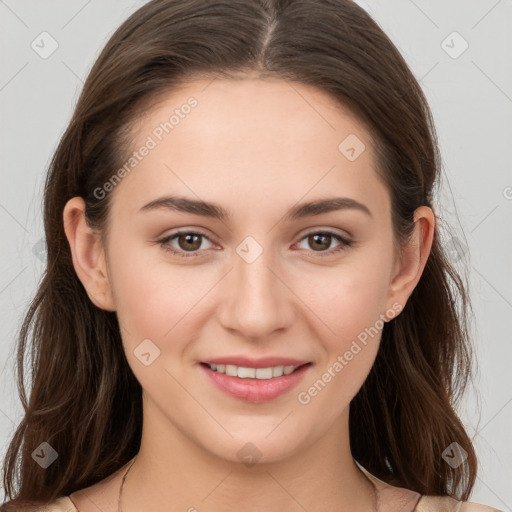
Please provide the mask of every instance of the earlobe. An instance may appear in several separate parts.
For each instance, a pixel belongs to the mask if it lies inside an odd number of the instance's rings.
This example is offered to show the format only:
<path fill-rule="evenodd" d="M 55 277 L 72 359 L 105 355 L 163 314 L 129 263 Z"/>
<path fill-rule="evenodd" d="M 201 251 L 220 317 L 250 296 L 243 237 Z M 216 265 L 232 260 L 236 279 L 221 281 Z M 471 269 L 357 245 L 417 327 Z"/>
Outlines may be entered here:
<path fill-rule="evenodd" d="M 115 311 L 115 305 L 107 270 L 105 253 L 99 233 L 89 227 L 85 217 L 85 202 L 82 197 L 77 196 L 70 199 L 66 204 L 63 211 L 63 220 L 65 233 L 68 241 L 76 274 L 82 283 L 91 301 L 99 308 L 110 311 Z"/>
<path fill-rule="evenodd" d="M 407 301 L 420 279 L 431 251 L 435 229 L 435 216 L 431 208 L 426 206 L 422 206 L 416 209 L 414 216 L 414 230 L 408 244 L 403 247 L 395 268 L 389 288 L 388 303 L 389 309 L 393 303 L 397 303 L 401 306 L 400 310 L 404 308 Z"/>

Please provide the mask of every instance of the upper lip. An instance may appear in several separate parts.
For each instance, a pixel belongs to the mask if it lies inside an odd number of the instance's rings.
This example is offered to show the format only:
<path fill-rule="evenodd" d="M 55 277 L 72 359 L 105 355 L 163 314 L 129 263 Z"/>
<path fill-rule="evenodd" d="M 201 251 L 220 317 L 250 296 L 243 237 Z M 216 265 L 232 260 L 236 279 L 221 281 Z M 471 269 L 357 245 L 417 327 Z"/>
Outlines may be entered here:
<path fill-rule="evenodd" d="M 220 357 L 200 361 L 207 364 L 217 364 L 234 365 L 239 367 L 256 368 L 264 368 L 278 366 L 293 366 L 297 367 L 308 363 L 310 361 L 307 361 L 291 358 L 269 356 L 261 358 L 253 358 L 245 356 L 227 356 L 225 357 Z"/>

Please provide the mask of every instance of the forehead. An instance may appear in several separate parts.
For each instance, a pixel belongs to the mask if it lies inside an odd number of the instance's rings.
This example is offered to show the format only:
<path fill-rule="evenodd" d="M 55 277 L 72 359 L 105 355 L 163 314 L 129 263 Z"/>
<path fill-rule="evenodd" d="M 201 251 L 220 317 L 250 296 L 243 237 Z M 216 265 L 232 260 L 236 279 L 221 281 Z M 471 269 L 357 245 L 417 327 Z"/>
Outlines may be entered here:
<path fill-rule="evenodd" d="M 161 93 L 135 125 L 133 135 L 138 138 L 154 131 L 159 139 L 159 122 L 165 123 L 170 120 L 174 140 L 181 135 L 186 139 L 193 131 L 193 139 L 201 139 L 202 143 L 228 136 L 232 142 L 230 150 L 235 151 L 239 148 L 246 152 L 251 142 L 265 145 L 266 153 L 280 146 L 295 145 L 295 154 L 301 151 L 299 142 L 324 140 L 326 144 L 333 143 L 336 151 L 339 135 L 357 132 L 362 139 L 370 137 L 359 120 L 347 108 L 326 92 L 310 85 L 278 79 L 214 79 L 199 79 L 182 83 L 171 91 Z M 164 131 L 163 136 L 169 140 L 170 130 Z"/>
<path fill-rule="evenodd" d="M 132 151 L 146 154 L 130 168 L 114 193 L 130 194 L 132 213 L 143 204 L 167 192 L 186 193 L 205 198 L 232 201 L 234 197 L 248 201 L 247 207 L 255 197 L 278 201 L 284 197 L 297 201 L 308 194 L 313 198 L 323 195 L 332 195 L 333 187 L 359 201 L 369 195 L 386 193 L 374 167 L 374 154 L 370 135 L 354 115 L 324 91 L 312 86 L 283 80 L 235 79 L 216 79 L 190 80 L 159 97 L 157 102 L 139 118 L 132 128 Z M 151 149 L 141 151 L 145 145 Z"/>

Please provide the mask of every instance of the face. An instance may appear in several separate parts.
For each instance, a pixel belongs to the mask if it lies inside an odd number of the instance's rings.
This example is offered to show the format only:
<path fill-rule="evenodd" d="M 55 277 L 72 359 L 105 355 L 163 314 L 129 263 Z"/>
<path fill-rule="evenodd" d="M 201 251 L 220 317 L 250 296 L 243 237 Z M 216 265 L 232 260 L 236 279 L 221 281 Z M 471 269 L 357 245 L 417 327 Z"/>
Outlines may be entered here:
<path fill-rule="evenodd" d="M 128 362 L 144 390 L 144 421 L 159 422 L 219 458 L 238 461 L 251 442 L 262 461 L 275 461 L 299 452 L 321 438 L 347 414 L 349 403 L 362 385 L 376 357 L 384 321 L 398 314 L 406 298 L 393 293 L 392 282 L 399 269 L 393 239 L 389 192 L 377 174 L 371 139 L 358 120 L 322 91 L 306 85 L 276 80 L 222 80 L 189 82 L 170 93 L 134 127 L 133 150 L 139 154 L 126 167 L 123 179 L 109 190 L 111 207 L 105 251 L 109 284 L 119 321 Z M 322 208 L 302 205 L 336 199 Z M 198 200 L 215 206 L 199 206 Z"/>

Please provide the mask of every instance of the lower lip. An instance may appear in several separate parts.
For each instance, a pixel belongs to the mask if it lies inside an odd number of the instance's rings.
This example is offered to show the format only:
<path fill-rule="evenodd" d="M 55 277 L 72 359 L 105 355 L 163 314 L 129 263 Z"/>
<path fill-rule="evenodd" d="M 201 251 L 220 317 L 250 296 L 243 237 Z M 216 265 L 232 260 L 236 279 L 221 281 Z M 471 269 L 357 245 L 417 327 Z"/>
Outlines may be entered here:
<path fill-rule="evenodd" d="M 300 382 L 312 364 L 307 364 L 299 368 L 290 374 L 270 379 L 242 378 L 230 376 L 217 372 L 202 364 L 199 364 L 200 368 L 211 381 L 216 386 L 222 391 L 235 398 L 250 402 L 265 402 L 274 399 L 290 390 Z"/>

